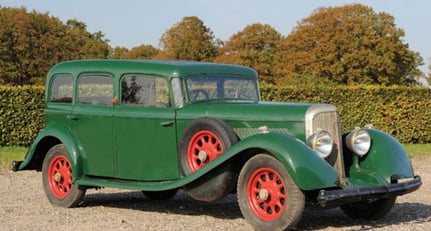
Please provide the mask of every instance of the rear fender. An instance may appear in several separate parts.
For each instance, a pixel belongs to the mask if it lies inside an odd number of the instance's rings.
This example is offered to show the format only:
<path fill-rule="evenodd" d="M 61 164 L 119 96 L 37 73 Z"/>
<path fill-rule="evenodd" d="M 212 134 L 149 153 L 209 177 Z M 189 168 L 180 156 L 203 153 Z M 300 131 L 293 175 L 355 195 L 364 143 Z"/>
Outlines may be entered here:
<path fill-rule="evenodd" d="M 79 145 L 73 142 L 73 136 L 69 128 L 55 124 L 51 124 L 46 126 L 38 135 L 33 142 L 25 156 L 24 160 L 19 166 L 19 170 L 28 170 L 30 169 L 41 170 L 42 166 L 43 160 L 48 150 L 53 146 L 62 143 L 67 151 L 67 154 L 71 162 L 73 171 L 72 170 L 73 179 L 82 175 L 82 159 L 80 150 Z"/>

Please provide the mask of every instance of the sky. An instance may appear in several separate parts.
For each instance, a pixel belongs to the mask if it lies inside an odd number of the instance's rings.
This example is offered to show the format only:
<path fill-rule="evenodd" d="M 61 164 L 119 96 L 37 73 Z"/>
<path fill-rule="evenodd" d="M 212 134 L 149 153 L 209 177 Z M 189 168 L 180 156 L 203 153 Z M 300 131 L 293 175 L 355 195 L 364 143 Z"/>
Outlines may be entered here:
<path fill-rule="evenodd" d="M 426 64 L 420 68 L 425 73 L 429 72 L 428 66 L 431 62 L 431 30 L 426 26 L 431 20 L 431 0 L 358 0 L 354 1 L 340 0 L 204 0 L 124 0 L 120 1 L 88 0 L 0 0 L 0 6 L 7 7 L 26 7 L 28 11 L 35 10 L 41 13 L 47 13 L 65 22 L 69 19 L 76 19 L 85 23 L 89 32 L 102 31 L 112 47 L 122 46 L 130 49 L 140 45 L 148 45 L 159 46 L 159 40 L 164 32 L 180 21 L 186 16 L 197 16 L 214 34 L 216 38 L 226 41 L 234 34 L 242 30 L 248 25 L 255 23 L 269 24 L 281 34 L 287 36 L 297 24 L 301 20 L 311 15 L 314 10 L 320 7 L 328 7 L 341 6 L 347 4 L 359 3 L 372 7 L 375 12 L 386 12 L 393 16 L 397 27 L 405 30 L 404 42 L 408 44 L 410 49 L 420 53 Z"/>

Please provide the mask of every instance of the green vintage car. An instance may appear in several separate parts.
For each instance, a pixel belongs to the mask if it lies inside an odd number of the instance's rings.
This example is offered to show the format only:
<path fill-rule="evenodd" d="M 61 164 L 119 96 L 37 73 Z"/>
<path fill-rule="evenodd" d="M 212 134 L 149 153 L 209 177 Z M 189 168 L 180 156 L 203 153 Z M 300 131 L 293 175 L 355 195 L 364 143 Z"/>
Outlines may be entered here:
<path fill-rule="evenodd" d="M 195 199 L 203 201 L 216 201 L 236 192 L 240 209 L 248 222 L 257 230 L 282 230 L 294 227 L 300 218 L 306 205 L 328 208 L 339 206 L 348 215 L 355 218 L 375 219 L 383 217 L 391 210 L 397 196 L 409 193 L 419 188 L 422 182 L 420 176 L 415 176 L 409 158 L 402 146 L 392 137 L 369 126 L 358 128 L 342 133 L 337 108 L 329 104 L 287 103 L 265 102 L 260 101 L 257 73 L 252 69 L 240 66 L 208 63 L 177 61 L 99 60 L 80 60 L 60 63 L 52 68 L 48 74 L 46 84 L 45 127 L 37 136 L 23 161 L 12 162 L 13 170 L 35 170 L 42 171 L 44 190 L 50 202 L 55 206 L 73 207 L 81 202 L 87 189 L 103 187 L 113 187 L 140 190 L 150 199 L 170 199 L 180 188 Z"/>

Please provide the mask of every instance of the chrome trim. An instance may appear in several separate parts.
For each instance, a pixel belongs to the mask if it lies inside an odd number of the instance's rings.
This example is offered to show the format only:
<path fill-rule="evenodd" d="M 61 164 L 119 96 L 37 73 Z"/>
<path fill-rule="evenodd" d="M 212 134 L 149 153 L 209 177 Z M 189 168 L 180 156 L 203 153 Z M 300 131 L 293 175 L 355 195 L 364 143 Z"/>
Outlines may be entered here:
<path fill-rule="evenodd" d="M 317 129 L 313 127 L 313 121 L 316 115 L 317 115 L 323 112 L 338 112 L 337 108 L 333 105 L 327 104 L 314 104 L 316 105 L 312 105 L 307 111 L 305 117 L 306 138 L 307 140 L 309 136 L 313 134 L 316 129 L 317 131 Z"/>

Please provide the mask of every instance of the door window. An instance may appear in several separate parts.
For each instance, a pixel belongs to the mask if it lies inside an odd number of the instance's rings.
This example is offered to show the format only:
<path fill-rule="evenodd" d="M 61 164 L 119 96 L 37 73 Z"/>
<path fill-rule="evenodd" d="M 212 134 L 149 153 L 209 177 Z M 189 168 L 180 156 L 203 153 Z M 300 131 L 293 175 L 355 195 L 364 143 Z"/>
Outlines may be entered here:
<path fill-rule="evenodd" d="M 112 79 L 107 76 L 101 76 L 90 75 L 86 76 L 80 76 L 78 84 L 78 103 L 81 104 L 112 105 L 113 91 L 113 86 Z"/>
<path fill-rule="evenodd" d="M 159 77 L 140 75 L 127 75 L 122 78 L 121 84 L 121 101 L 122 105 L 132 105 L 150 107 L 169 107 L 171 106 L 167 81 L 165 78 Z"/>

